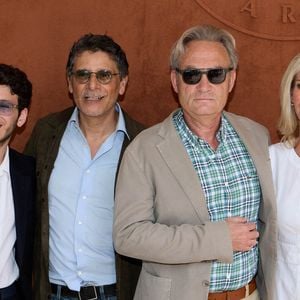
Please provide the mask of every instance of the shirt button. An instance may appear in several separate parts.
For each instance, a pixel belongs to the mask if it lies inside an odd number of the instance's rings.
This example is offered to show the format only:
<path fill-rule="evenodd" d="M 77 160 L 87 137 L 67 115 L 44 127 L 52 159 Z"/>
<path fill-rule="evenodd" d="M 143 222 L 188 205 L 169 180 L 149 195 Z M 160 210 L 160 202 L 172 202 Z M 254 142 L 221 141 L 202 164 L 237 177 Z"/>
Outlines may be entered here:
<path fill-rule="evenodd" d="M 80 249 L 79 247 L 78 252 L 80 252 L 81 254 L 82 250 L 81 247 Z"/>
<path fill-rule="evenodd" d="M 209 286 L 209 281 L 208 280 L 204 280 L 203 282 L 202 280 L 202 286 L 207 287 Z"/>
<path fill-rule="evenodd" d="M 82 221 L 79 221 L 78 224 L 81 225 L 82 225 Z"/>
<path fill-rule="evenodd" d="M 84 200 L 88 198 L 85 196 L 83 196 L 82 199 L 84 199 Z"/>
<path fill-rule="evenodd" d="M 89 168 L 86 172 L 86 173 L 90 173 L 90 172 Z"/>
<path fill-rule="evenodd" d="M 224 184 L 227 188 L 229 186 L 228 182 L 225 182 Z"/>
<path fill-rule="evenodd" d="M 78 275 L 82 275 L 82 272 L 80 271 L 77 272 Z"/>

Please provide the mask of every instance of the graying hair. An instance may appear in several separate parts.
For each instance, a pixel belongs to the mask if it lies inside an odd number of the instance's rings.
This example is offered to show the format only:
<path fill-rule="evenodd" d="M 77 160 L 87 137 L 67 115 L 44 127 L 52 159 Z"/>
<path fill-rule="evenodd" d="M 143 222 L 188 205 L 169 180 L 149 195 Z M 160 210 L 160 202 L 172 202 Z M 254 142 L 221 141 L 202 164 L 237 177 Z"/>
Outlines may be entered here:
<path fill-rule="evenodd" d="M 170 66 L 172 70 L 179 68 L 179 62 L 180 58 L 185 52 L 187 46 L 190 42 L 195 41 L 207 41 L 218 42 L 222 44 L 225 48 L 229 56 L 232 69 L 236 69 L 238 64 L 238 56 L 235 47 L 235 39 L 230 33 L 225 30 L 217 28 L 211 25 L 203 25 L 199 26 L 193 27 L 185 31 L 175 44 L 173 46 L 171 51 L 170 60 Z"/>

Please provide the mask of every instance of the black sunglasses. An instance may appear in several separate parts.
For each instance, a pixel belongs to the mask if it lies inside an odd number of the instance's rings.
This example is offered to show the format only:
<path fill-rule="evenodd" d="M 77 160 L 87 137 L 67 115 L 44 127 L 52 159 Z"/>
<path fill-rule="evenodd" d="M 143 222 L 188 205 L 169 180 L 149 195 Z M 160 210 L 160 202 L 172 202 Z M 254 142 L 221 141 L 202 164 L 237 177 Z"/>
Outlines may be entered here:
<path fill-rule="evenodd" d="M 94 72 L 87 70 L 83 69 L 79 69 L 79 70 L 72 72 L 72 74 L 79 83 L 84 84 L 88 82 L 89 81 L 92 74 L 95 74 L 97 81 L 102 84 L 107 84 L 111 81 L 112 77 L 113 76 L 121 74 L 119 73 L 112 73 L 111 71 L 107 70 L 100 70 L 96 72 Z"/>
<path fill-rule="evenodd" d="M 186 84 L 193 85 L 199 83 L 204 73 L 207 77 L 208 81 L 213 84 L 219 84 L 223 83 L 225 79 L 228 72 L 233 70 L 233 68 L 212 68 L 194 69 L 190 69 L 180 70 L 179 68 L 176 68 L 176 73 L 177 71 L 180 75 L 181 74 L 183 80 Z"/>

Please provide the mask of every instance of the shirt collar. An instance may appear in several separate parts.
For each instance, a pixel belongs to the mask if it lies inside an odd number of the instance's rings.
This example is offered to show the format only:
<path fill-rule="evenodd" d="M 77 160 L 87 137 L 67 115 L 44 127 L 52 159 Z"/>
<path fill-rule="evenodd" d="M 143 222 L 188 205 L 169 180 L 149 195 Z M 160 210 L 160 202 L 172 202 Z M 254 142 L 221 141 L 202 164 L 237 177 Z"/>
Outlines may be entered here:
<path fill-rule="evenodd" d="M 9 148 L 7 145 L 6 150 L 3 161 L 2 162 L 0 165 L 0 174 L 1 176 L 3 172 L 7 172 L 5 173 L 9 174 Z"/>
<path fill-rule="evenodd" d="M 124 115 L 120 106 L 117 102 L 115 105 L 115 110 L 119 113 L 118 115 L 118 119 L 115 132 L 124 132 L 124 133 L 130 141 L 130 137 L 128 133 L 127 134 L 126 126 L 125 122 Z M 71 123 L 75 125 L 79 128 L 78 109 L 76 106 L 73 112 L 69 121 L 69 124 L 72 124 Z"/>
<path fill-rule="evenodd" d="M 226 139 L 229 127 L 229 124 L 225 117 L 223 113 L 222 112 L 221 121 L 220 127 L 217 133 L 216 137 L 220 144 L 221 143 L 226 141 Z"/>
<path fill-rule="evenodd" d="M 174 121 L 178 124 L 180 130 L 183 130 L 183 132 L 194 144 L 201 143 L 206 143 L 205 141 L 192 132 L 186 123 L 183 116 L 183 112 L 181 108 L 173 117 Z M 226 140 L 226 138 L 229 125 L 230 126 L 223 113 L 222 113 L 220 126 L 216 134 L 216 137 L 220 144 Z"/>
<path fill-rule="evenodd" d="M 124 115 L 120 106 L 117 102 L 115 108 L 119 113 L 119 116 L 116 128 L 116 131 L 120 131 L 124 132 L 129 140 L 130 140 L 130 137 L 126 129 L 125 118 L 124 120 Z"/>

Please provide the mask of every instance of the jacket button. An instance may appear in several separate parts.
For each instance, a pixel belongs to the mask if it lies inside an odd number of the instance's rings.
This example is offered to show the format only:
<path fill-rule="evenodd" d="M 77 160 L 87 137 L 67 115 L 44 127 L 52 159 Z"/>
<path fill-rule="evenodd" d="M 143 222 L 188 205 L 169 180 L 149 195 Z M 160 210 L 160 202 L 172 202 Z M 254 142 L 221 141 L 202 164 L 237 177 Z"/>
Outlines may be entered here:
<path fill-rule="evenodd" d="M 203 282 L 202 280 L 202 285 L 205 287 L 209 287 L 209 281 L 208 280 L 204 280 Z"/>

